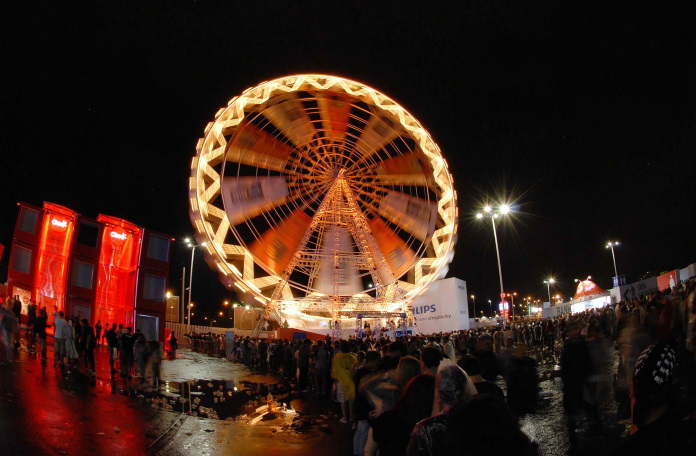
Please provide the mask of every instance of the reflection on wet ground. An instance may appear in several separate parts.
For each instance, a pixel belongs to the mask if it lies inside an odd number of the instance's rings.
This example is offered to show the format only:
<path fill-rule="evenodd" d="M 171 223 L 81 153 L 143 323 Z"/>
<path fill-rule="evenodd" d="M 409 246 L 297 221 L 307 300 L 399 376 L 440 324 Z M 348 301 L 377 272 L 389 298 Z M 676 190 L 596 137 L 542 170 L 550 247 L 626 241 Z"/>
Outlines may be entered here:
<path fill-rule="evenodd" d="M 293 390 L 294 384 L 288 382 L 270 383 L 270 384 L 246 381 L 213 380 L 209 381 L 198 380 L 185 382 L 166 382 L 159 391 L 144 391 L 141 396 L 154 407 L 198 417 L 238 422 L 253 426 L 268 426 L 277 437 L 288 443 L 297 443 L 333 432 L 328 424 L 329 420 L 338 421 L 338 415 L 327 410 L 320 414 L 312 413 L 301 413 L 294 409 L 292 404 L 303 400 L 300 394 Z"/>
<path fill-rule="evenodd" d="M 290 402 L 292 393 L 290 384 L 284 383 L 271 384 L 255 383 L 243 381 L 200 380 L 185 382 L 166 382 L 159 391 L 145 393 L 144 397 L 155 406 L 159 406 L 165 409 L 201 417 L 226 420 L 244 418 L 266 412 L 280 413 L 291 412 Z"/>

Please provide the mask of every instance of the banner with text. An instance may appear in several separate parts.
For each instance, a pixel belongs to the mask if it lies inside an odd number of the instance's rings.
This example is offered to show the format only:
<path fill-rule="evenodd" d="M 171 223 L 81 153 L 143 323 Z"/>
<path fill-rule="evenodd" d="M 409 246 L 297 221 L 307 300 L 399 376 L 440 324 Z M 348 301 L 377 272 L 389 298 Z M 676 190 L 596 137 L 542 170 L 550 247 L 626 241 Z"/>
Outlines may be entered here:
<path fill-rule="evenodd" d="M 449 278 L 434 282 L 423 294 L 414 300 L 413 307 L 413 316 L 417 323 L 418 330 L 425 334 L 455 331 L 469 329 L 468 299 L 466 282 L 456 278 Z"/>

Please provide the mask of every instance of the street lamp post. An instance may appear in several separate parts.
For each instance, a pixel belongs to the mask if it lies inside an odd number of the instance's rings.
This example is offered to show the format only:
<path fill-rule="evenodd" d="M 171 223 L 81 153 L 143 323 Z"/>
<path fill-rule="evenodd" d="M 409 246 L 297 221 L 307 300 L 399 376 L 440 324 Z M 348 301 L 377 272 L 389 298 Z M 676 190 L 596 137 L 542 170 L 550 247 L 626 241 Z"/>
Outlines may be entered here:
<path fill-rule="evenodd" d="M 489 312 L 491 315 L 492 317 L 492 304 L 491 300 L 488 300 L 489 308 Z"/>
<path fill-rule="evenodd" d="M 187 329 L 187 333 L 190 333 L 191 319 L 191 309 L 192 305 L 191 301 L 192 291 L 192 283 L 194 260 L 194 256 L 196 248 L 199 247 L 197 244 L 191 242 L 191 240 L 187 238 L 185 240 L 187 244 L 191 249 L 191 255 L 189 275 L 189 281 L 188 304 L 188 314 Z M 207 244 L 202 242 L 201 246 L 205 246 Z"/>
<path fill-rule="evenodd" d="M 475 295 L 471 294 L 473 295 L 470 296 L 473 302 L 473 309 L 474 319 L 476 316 L 476 310 L 475 299 Z"/>
<path fill-rule="evenodd" d="M 479 219 L 486 217 L 491 219 L 492 226 L 497 257 L 500 286 L 500 295 L 501 301 L 504 301 L 505 295 L 503 283 L 501 263 L 495 223 L 495 219 L 501 215 L 506 215 L 511 211 L 510 206 L 506 204 L 501 204 L 498 212 L 495 212 L 489 204 L 485 206 L 482 213 L 479 213 L 475 216 Z"/>
<path fill-rule="evenodd" d="M 548 278 L 550 279 L 544 280 L 545 285 L 546 283 L 547 285 L 547 290 L 549 298 L 549 305 L 551 305 L 550 285 L 555 283 L 555 279 L 552 277 Z"/>
<path fill-rule="evenodd" d="M 606 248 L 610 248 L 611 250 L 615 272 L 615 277 L 618 277 L 615 255 L 614 250 L 614 246 L 617 246 L 621 244 L 617 241 L 612 241 L 607 243 Z"/>
<path fill-rule="evenodd" d="M 527 316 L 528 318 L 531 312 L 530 311 L 531 304 L 530 303 L 530 302 L 532 298 L 530 297 L 525 298 L 525 299 L 527 306 Z"/>
<path fill-rule="evenodd" d="M 506 294 L 506 296 L 511 297 L 511 315 L 513 321 L 514 319 L 514 296 L 518 295 L 517 294 L 517 292 L 512 292 L 514 293 L 510 293 Z"/>

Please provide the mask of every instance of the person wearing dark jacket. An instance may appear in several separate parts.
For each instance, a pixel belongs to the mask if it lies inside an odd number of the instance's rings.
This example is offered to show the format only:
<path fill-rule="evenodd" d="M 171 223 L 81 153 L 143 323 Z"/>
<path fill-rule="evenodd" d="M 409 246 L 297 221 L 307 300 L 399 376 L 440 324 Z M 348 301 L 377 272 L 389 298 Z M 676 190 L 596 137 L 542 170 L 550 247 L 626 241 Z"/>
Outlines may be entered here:
<path fill-rule="evenodd" d="M 120 341 L 120 352 L 121 374 L 122 378 L 131 378 L 131 371 L 134 361 L 134 355 L 133 351 L 135 342 L 130 325 L 122 335 Z"/>
<path fill-rule="evenodd" d="M 96 347 L 96 338 L 93 327 L 89 323 L 87 319 L 83 319 L 82 322 L 80 342 L 81 347 L 81 351 L 84 355 L 85 365 L 93 376 L 95 372 L 95 364 L 94 351 Z"/>
<path fill-rule="evenodd" d="M 40 346 L 41 360 L 42 364 L 46 365 L 46 330 L 49 326 L 47 323 L 47 315 L 45 309 L 40 309 L 39 316 L 35 318 L 33 325 L 33 329 L 34 335 L 38 337 Z"/>

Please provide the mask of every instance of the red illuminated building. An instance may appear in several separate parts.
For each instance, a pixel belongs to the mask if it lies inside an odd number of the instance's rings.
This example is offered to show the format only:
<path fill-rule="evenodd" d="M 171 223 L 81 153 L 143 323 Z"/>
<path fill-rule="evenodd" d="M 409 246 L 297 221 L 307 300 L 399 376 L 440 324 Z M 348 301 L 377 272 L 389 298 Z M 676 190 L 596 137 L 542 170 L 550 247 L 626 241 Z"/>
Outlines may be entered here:
<path fill-rule="evenodd" d="M 65 207 L 46 202 L 41 209 L 25 203 L 19 203 L 19 211 L 10 254 L 7 295 L 19 295 L 22 305 L 22 313 L 26 315 L 30 300 L 47 309 L 50 320 L 55 309 L 69 315 L 80 315 L 94 324 L 100 320 L 103 324 L 120 323 L 140 330 L 149 339 L 163 340 L 165 315 L 165 291 L 167 287 L 171 241 L 169 236 L 151 231 L 119 218 L 101 215 L 95 220 L 83 216 Z"/>

